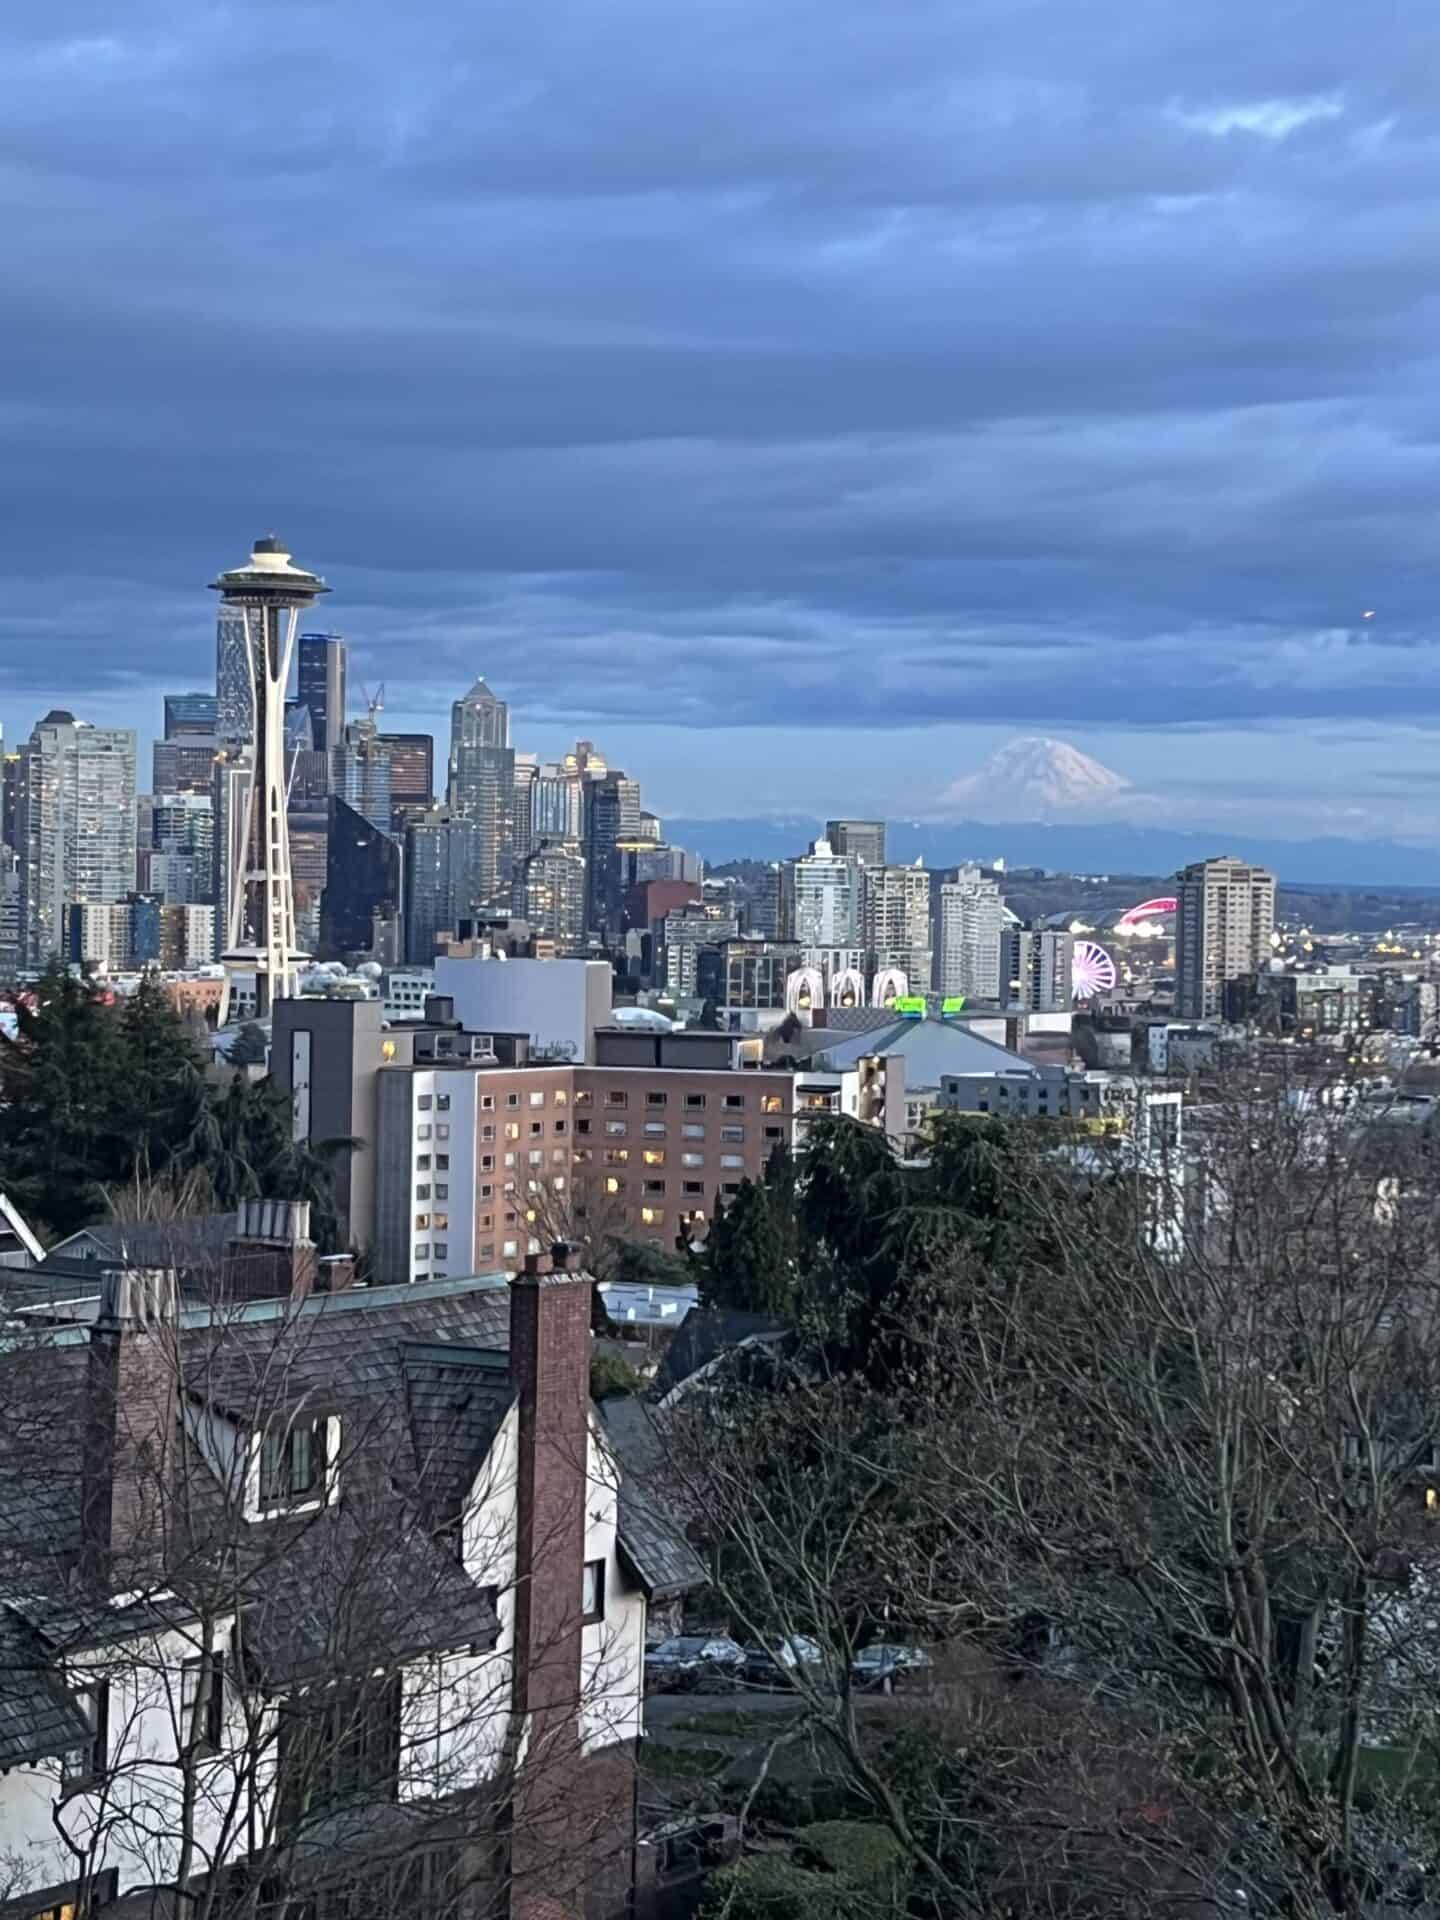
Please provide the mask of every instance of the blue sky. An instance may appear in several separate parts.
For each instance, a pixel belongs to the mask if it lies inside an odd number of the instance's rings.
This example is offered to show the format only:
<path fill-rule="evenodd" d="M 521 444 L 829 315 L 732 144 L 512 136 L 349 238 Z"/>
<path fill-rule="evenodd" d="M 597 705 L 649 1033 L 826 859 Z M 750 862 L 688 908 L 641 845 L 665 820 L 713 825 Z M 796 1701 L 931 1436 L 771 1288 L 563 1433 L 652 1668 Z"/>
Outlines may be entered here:
<path fill-rule="evenodd" d="M 924 817 L 946 785 L 1014 732 L 1060 734 L 1123 772 L 1170 818 L 1219 827 L 1258 807 L 1280 828 L 1436 840 L 1440 671 L 1430 633 L 1439 575 L 1440 127 L 1434 9 L 1414 4 L 1234 6 L 1233 0 L 904 0 L 713 0 L 544 0 L 528 8 L 150 0 L 10 0 L 0 19 L 0 183 L 6 239 L 0 716 L 12 741 L 51 703 L 154 730 L 162 690 L 207 683 L 214 621 L 203 583 L 273 525 L 336 587 L 326 618 L 352 638 L 357 680 L 385 680 L 390 722 L 443 728 L 447 703 L 480 671 L 515 705 L 520 742 L 546 751 L 589 733 L 674 813 L 858 806 Z"/>

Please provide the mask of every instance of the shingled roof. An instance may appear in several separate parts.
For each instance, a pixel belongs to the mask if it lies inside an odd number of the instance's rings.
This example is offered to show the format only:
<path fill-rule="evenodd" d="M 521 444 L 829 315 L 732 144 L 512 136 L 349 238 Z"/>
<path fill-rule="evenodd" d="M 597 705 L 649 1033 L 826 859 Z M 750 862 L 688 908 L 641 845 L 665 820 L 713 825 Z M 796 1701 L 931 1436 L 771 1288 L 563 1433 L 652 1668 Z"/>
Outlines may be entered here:
<path fill-rule="evenodd" d="M 76 1704 L 52 1666 L 52 1650 L 33 1627 L 8 1606 L 0 1605 L 0 1770 L 59 1753 L 85 1743 L 90 1731 Z"/>

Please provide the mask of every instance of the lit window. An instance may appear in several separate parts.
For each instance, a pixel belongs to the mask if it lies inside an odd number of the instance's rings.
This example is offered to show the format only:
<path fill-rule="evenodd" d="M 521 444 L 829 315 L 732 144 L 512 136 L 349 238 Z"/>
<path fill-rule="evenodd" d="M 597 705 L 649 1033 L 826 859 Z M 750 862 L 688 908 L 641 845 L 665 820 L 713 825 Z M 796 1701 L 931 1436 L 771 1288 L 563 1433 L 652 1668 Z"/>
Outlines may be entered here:
<path fill-rule="evenodd" d="M 448 1214 L 436 1213 L 433 1217 L 433 1227 L 437 1230 L 448 1230 Z M 442 1251 L 438 1246 L 435 1250 L 438 1256 Z"/>
<path fill-rule="evenodd" d="M 552 1178 L 552 1189 L 557 1192 L 561 1192 L 565 1190 L 567 1182 L 565 1175 L 557 1175 Z"/>
<path fill-rule="evenodd" d="M 662 1225 L 664 1221 L 664 1208 L 649 1206 L 641 1207 L 641 1219 L 643 1224 L 650 1225 Z"/>
<path fill-rule="evenodd" d="M 528 1164 L 533 1167 L 543 1165 L 545 1156 L 543 1149 L 530 1150 L 527 1156 Z"/>
<path fill-rule="evenodd" d="M 514 1239 L 503 1241 L 502 1251 L 503 1257 L 514 1257 L 518 1250 L 518 1242 Z"/>
<path fill-rule="evenodd" d="M 567 1090 L 562 1087 L 555 1090 L 554 1095 L 554 1104 L 558 1106 L 564 1106 L 568 1104 L 569 1098 Z"/>
<path fill-rule="evenodd" d="M 623 1165 L 628 1163 L 629 1157 L 628 1148 L 611 1148 L 604 1151 L 604 1163 L 608 1165 Z"/>
<path fill-rule="evenodd" d="M 664 1166 L 666 1157 L 664 1148 L 655 1149 L 648 1148 L 643 1151 L 644 1164 L 652 1166 Z"/>
<path fill-rule="evenodd" d="M 782 1095 L 771 1093 L 766 1093 L 761 1096 L 761 1111 L 767 1113 L 780 1113 L 785 1109 Z"/>
<path fill-rule="evenodd" d="M 575 1100 L 576 1106 L 592 1104 L 592 1091 L 587 1088 L 576 1089 Z"/>
<path fill-rule="evenodd" d="M 511 1121 L 504 1124 L 504 1139 L 509 1140 L 517 1140 L 520 1136 L 520 1123 Z"/>
<path fill-rule="evenodd" d="M 506 1168 L 514 1168 L 517 1163 L 515 1151 L 507 1151 L 503 1157 L 503 1163 Z"/>
<path fill-rule="evenodd" d="M 606 1177 L 605 1186 L 608 1194 L 618 1194 L 623 1190 L 624 1182 L 619 1177 L 612 1175 Z"/>
<path fill-rule="evenodd" d="M 593 1159 L 593 1150 L 588 1148 L 577 1148 L 572 1152 L 572 1165 L 582 1165 L 590 1163 Z"/>
<path fill-rule="evenodd" d="M 529 1095 L 529 1104 L 532 1108 L 544 1106 L 545 1101 L 545 1094 L 543 1090 L 532 1090 Z"/>
<path fill-rule="evenodd" d="M 396 1056 L 396 1043 L 392 1040 L 383 1040 L 381 1048 L 382 1060 L 389 1062 L 394 1060 Z"/>
<path fill-rule="evenodd" d="M 414 1222 L 416 1229 L 425 1229 L 429 1227 L 430 1223 L 430 1215 L 426 1212 L 417 1212 L 415 1216 Z"/>

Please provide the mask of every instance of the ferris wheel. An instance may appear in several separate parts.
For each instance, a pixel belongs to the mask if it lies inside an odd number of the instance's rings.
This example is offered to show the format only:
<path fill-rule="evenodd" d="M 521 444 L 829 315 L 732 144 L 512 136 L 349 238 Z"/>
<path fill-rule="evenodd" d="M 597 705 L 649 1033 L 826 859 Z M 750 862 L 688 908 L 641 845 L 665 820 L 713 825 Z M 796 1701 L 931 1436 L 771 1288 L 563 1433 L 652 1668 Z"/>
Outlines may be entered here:
<path fill-rule="evenodd" d="M 1072 994 L 1076 1000 L 1087 1000 L 1113 990 L 1117 981 L 1116 967 L 1109 953 L 1095 941 L 1083 939 L 1076 942 L 1072 954 Z"/>

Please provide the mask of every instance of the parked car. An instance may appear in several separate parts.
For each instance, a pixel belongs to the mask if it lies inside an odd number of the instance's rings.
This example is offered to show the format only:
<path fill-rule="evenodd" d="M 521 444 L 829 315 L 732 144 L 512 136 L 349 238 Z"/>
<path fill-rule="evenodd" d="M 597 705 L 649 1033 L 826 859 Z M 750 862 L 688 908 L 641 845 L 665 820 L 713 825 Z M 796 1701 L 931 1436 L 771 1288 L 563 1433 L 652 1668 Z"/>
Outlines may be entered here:
<path fill-rule="evenodd" d="M 683 1635 L 673 1637 L 646 1651 L 644 1672 L 647 1690 L 678 1690 L 737 1683 L 746 1662 L 745 1650 L 734 1640 L 724 1636 Z"/>
<path fill-rule="evenodd" d="M 932 1665 L 931 1657 L 921 1648 L 900 1643 L 876 1642 L 860 1650 L 852 1660 L 850 1669 L 852 1684 L 858 1688 L 895 1688 L 914 1678 Z"/>
<path fill-rule="evenodd" d="M 744 1649 L 744 1677 L 748 1684 L 775 1687 L 793 1684 L 795 1673 L 802 1668 L 817 1668 L 823 1665 L 823 1654 L 819 1645 L 811 1639 L 795 1634 L 777 1642 L 772 1649 L 752 1644 Z"/>

